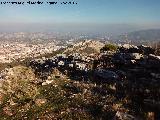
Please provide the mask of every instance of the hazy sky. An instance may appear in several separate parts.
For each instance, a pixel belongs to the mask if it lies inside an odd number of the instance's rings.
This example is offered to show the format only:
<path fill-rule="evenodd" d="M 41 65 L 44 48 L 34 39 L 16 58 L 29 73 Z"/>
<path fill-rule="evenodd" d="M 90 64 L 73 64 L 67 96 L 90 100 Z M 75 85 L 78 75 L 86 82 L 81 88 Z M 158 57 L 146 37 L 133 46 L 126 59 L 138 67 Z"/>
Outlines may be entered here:
<path fill-rule="evenodd" d="M 159 27 L 160 23 L 160 0 L 74 0 L 79 4 L 75 5 L 61 5 L 60 2 L 64 1 L 73 1 L 71 0 L 38 0 L 43 2 L 50 1 L 56 1 L 59 3 L 56 5 L 50 5 L 46 4 L 38 5 L 27 5 L 29 4 L 21 5 L 10 5 L 12 4 L 2 5 L 0 3 L 0 30 L 8 30 L 8 28 L 21 30 L 29 29 L 28 25 L 29 26 L 36 29 L 51 29 L 54 27 L 58 29 L 63 28 L 64 26 L 72 28 L 77 27 L 75 28 L 79 28 L 90 29 L 87 27 L 95 27 L 100 26 L 104 27 L 105 26 L 114 24 L 115 25 L 124 25 L 135 26 L 141 28 Z M 27 0 L 1 0 L 0 2 L 19 1 L 23 1 L 27 2 Z M 32 1 L 39 1 L 37 0 L 29 0 Z"/>

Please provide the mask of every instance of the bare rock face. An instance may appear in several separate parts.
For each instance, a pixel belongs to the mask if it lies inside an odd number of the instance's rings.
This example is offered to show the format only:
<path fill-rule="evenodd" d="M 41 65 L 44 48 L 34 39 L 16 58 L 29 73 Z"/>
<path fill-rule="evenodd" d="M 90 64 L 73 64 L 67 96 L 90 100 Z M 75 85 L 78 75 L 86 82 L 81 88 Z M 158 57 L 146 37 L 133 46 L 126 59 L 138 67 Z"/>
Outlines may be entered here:
<path fill-rule="evenodd" d="M 144 57 L 143 56 L 143 55 L 139 53 L 131 53 L 130 56 L 131 56 L 133 60 L 138 60 Z"/>
<path fill-rule="evenodd" d="M 115 120 L 135 120 L 135 117 L 129 114 L 117 111 L 116 115 L 115 116 Z"/>

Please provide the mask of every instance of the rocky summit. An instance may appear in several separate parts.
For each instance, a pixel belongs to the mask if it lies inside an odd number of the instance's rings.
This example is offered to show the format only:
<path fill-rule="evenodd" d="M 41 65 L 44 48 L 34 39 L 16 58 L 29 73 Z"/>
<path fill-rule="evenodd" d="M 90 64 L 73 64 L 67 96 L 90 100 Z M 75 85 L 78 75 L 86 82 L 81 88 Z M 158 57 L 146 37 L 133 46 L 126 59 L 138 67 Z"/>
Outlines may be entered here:
<path fill-rule="evenodd" d="M 70 47 L 63 52 L 63 53 L 67 54 L 72 53 L 72 54 L 77 52 L 82 54 L 85 55 L 96 53 L 99 53 L 101 48 L 105 45 L 104 44 L 98 41 L 89 40 L 86 40 L 79 42 Z"/>
<path fill-rule="evenodd" d="M 1 111 L 0 118 L 19 119 L 20 115 L 24 119 L 84 119 L 119 120 L 131 120 L 160 119 L 160 56 L 155 55 L 155 49 L 145 45 L 136 46 L 127 44 L 118 46 L 114 45 L 105 45 L 102 43 L 94 41 L 86 41 L 78 43 L 59 54 L 47 58 L 45 57 L 38 59 L 31 60 L 28 66 L 16 66 L 12 68 L 3 70 L 0 76 L 1 81 L 0 100 Z M 85 51 L 89 48 L 93 48 L 88 51 L 89 53 Z"/>

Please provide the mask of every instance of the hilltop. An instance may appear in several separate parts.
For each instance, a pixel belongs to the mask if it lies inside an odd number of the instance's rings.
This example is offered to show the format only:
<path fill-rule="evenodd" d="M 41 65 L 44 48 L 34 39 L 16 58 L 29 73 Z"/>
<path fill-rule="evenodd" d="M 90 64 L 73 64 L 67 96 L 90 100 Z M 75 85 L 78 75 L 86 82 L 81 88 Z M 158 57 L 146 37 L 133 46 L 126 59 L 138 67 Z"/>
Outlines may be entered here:
<path fill-rule="evenodd" d="M 78 53 L 86 55 L 91 54 L 100 53 L 100 49 L 104 46 L 104 44 L 98 41 L 88 40 L 84 40 L 86 41 L 82 41 L 75 44 L 67 49 L 62 53 L 66 54 L 64 53 L 69 54 Z"/>
<path fill-rule="evenodd" d="M 127 44 L 119 46 L 109 44 L 104 46 L 99 42 L 93 41 L 86 41 L 78 43 L 71 47 L 73 51 L 68 51 L 73 53 L 66 54 L 62 51 L 63 54 L 55 54 L 51 56 L 30 60 L 28 66 L 17 66 L 3 70 L 0 75 L 1 82 L 0 89 L 0 119 L 38 119 L 42 120 L 47 119 L 84 119 L 89 120 L 93 119 L 97 120 L 102 119 L 102 120 L 111 119 L 129 120 L 138 119 L 147 119 L 152 118 L 159 119 L 160 107 L 159 78 L 160 80 L 160 56 L 155 56 L 155 49 L 145 45 L 136 46 Z M 81 50 L 87 48 L 88 46 L 93 48 L 97 52 L 91 51 L 95 54 L 82 53 Z"/>

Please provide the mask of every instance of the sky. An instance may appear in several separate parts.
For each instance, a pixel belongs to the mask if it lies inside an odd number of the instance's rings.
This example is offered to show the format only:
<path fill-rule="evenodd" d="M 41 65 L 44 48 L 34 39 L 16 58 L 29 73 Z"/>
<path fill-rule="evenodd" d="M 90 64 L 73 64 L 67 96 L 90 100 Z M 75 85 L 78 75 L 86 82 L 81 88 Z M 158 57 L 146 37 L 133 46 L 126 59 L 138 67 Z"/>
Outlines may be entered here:
<path fill-rule="evenodd" d="M 112 27 L 116 29 L 115 25 L 119 28 L 133 29 L 154 28 L 160 28 L 160 12 L 159 14 L 160 8 L 160 0 L 74 0 L 76 1 L 68 0 L 39 0 L 45 3 L 41 5 L 35 4 L 37 5 L 32 5 L 26 4 L 22 5 L 0 4 L 0 31 L 15 30 L 21 31 L 34 30 L 60 30 L 69 29 L 74 31 L 75 29 L 87 31 L 92 30 L 97 28 L 103 31 L 108 27 L 109 30 Z M 29 1 L 29 0 L 0 0 L 0 2 L 15 2 L 13 1 L 25 2 Z M 62 2 L 74 2 L 78 3 L 69 5 L 59 4 Z M 50 5 L 46 3 L 46 1 L 51 2 L 59 2 L 55 5 Z M 31 0 L 37 2 L 38 0 Z"/>

